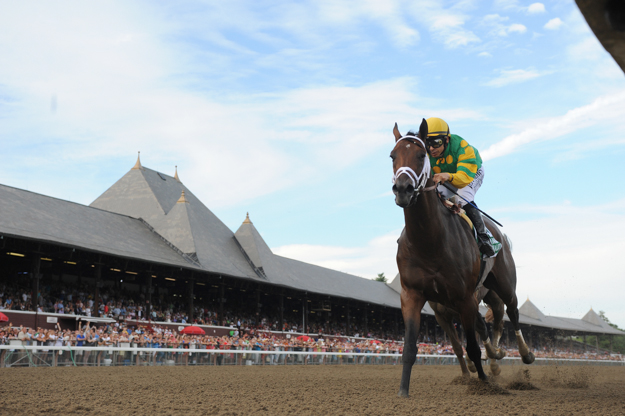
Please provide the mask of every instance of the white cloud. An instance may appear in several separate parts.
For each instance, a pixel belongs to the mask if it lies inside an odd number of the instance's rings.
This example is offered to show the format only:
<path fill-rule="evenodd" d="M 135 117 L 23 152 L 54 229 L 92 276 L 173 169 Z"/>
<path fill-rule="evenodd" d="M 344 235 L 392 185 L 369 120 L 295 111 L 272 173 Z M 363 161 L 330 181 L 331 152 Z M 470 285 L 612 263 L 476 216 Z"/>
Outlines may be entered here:
<path fill-rule="evenodd" d="M 511 33 L 525 33 L 527 29 L 524 25 L 520 24 L 513 24 L 508 27 L 508 32 Z"/>
<path fill-rule="evenodd" d="M 376 278 L 378 273 L 385 273 L 386 277 L 392 280 L 398 272 L 395 258 L 397 251 L 397 240 L 402 230 L 396 230 L 385 235 L 373 239 L 364 246 L 358 247 L 348 247 L 313 245 L 290 245 L 272 248 L 274 254 L 294 259 L 371 279 Z"/>
<path fill-rule="evenodd" d="M 492 57 L 492 54 L 488 53 L 490 52 L 483 51 L 478 54 L 479 57 Z"/>
<path fill-rule="evenodd" d="M 563 21 L 559 18 L 554 18 L 550 20 L 544 25 L 544 29 L 551 30 L 556 30 L 560 28 L 563 24 Z"/>
<path fill-rule="evenodd" d="M 483 17 L 481 21 L 482 25 L 490 29 L 489 34 L 493 36 L 506 36 L 511 33 L 525 33 L 528 29 L 522 24 L 516 23 L 509 25 L 505 24 L 505 22 L 509 21 L 509 17 L 501 16 L 498 14 L 490 14 Z"/>
<path fill-rule="evenodd" d="M 511 135 L 492 145 L 480 154 L 485 161 L 512 153 L 521 147 L 533 142 L 558 138 L 577 130 L 610 120 L 615 124 L 622 123 L 625 118 L 625 90 L 616 93 L 600 97 L 591 104 L 570 110 L 565 115 L 551 118 L 536 123 L 522 132 Z"/>
<path fill-rule="evenodd" d="M 540 3 L 534 3 L 530 5 L 527 10 L 529 14 L 537 14 L 546 12 L 544 4 Z"/>
<path fill-rule="evenodd" d="M 462 11 L 460 5 L 458 7 L 446 8 L 441 7 L 440 2 L 435 0 L 424 0 L 417 2 L 413 2 L 408 5 L 408 9 L 411 17 L 423 25 L 427 27 L 436 41 L 442 43 L 448 48 L 452 49 L 467 46 L 473 43 L 477 43 L 481 41 L 479 37 L 472 31 L 464 27 L 465 23 L 472 17 Z"/>
<path fill-rule="evenodd" d="M 619 261 L 625 248 L 622 236 L 625 232 L 625 216 L 620 208 L 625 200 L 620 200 L 605 205 L 578 207 L 566 203 L 555 206 L 524 206 L 512 208 L 509 214 L 510 218 L 505 220 L 505 229 L 513 243 L 513 254 L 517 268 L 517 295 L 522 301 L 527 295 L 540 308 L 552 315 L 581 318 L 592 306 L 597 310 L 606 310 L 608 318 L 622 326 L 625 322 L 625 313 L 620 296 L 625 288 Z M 514 214 L 519 212 L 539 214 L 541 218 L 525 221 L 514 220 Z"/>
<path fill-rule="evenodd" d="M 531 69 L 525 70 L 520 69 L 516 70 L 499 70 L 499 76 L 484 83 L 483 85 L 493 87 L 502 87 L 507 85 L 519 83 L 527 81 L 541 76 L 546 75 L 546 72 L 541 72 Z"/>

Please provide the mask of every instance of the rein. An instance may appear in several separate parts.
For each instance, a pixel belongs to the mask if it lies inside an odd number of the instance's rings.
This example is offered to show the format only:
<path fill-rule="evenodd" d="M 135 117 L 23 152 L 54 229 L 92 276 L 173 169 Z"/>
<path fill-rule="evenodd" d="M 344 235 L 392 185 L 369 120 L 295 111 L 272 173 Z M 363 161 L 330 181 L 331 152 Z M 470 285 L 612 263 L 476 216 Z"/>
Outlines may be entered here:
<path fill-rule="evenodd" d="M 417 140 L 426 152 L 425 162 L 421 173 L 417 175 L 415 171 L 412 168 L 405 166 L 398 168 L 394 174 L 392 179 L 392 183 L 395 184 L 398 178 L 403 174 L 407 175 L 411 181 L 414 190 L 414 194 L 417 195 L 422 192 L 427 192 L 436 189 L 437 184 L 426 188 L 425 185 L 431 173 L 431 167 L 429 158 L 427 154 L 427 149 L 423 141 L 419 138 L 415 136 L 403 136 L 397 140 L 396 145 L 402 140 L 408 140 L 417 146 Z"/>

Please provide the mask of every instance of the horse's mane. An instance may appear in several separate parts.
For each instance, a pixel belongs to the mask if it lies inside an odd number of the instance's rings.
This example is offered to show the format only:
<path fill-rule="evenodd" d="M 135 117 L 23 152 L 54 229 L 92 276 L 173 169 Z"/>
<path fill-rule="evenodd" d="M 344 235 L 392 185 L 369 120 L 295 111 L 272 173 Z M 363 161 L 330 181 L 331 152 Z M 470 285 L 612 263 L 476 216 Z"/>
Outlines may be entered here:
<path fill-rule="evenodd" d="M 419 136 L 418 132 L 413 132 L 415 131 L 411 130 L 406 133 L 406 136 L 410 136 L 419 137 Z"/>

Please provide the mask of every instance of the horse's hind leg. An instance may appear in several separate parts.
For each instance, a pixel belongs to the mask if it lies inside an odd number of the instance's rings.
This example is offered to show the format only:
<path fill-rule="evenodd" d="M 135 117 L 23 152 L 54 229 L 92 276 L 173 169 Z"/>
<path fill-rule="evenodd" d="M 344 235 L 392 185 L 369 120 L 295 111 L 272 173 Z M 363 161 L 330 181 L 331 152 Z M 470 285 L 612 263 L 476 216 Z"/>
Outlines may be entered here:
<path fill-rule="evenodd" d="M 412 290 L 402 289 L 401 296 L 401 305 L 402 313 L 405 324 L 405 339 L 402 357 L 403 368 L 402 369 L 402 375 L 398 397 L 409 397 L 409 387 L 412 368 L 416 360 L 418 350 L 417 341 L 420 325 L 421 311 L 425 303 L 425 298 L 422 293 Z"/>
<path fill-rule="evenodd" d="M 433 308 L 435 311 L 435 317 L 438 323 L 448 336 L 453 349 L 456 355 L 460 365 L 463 376 L 470 376 L 470 374 L 464 359 L 464 351 L 456 330 L 452 323 L 452 319 L 451 315 L 447 314 L 440 313 L 437 309 Z"/>
<path fill-rule="evenodd" d="M 486 321 L 494 323 L 492 332 L 493 334 L 492 345 L 496 353 L 495 359 L 500 360 L 506 356 L 506 352 L 498 345 L 503 332 L 504 324 L 503 318 L 504 314 L 504 303 L 494 291 L 489 291 L 484 298 L 484 302 L 488 304 L 490 308 L 486 315 Z"/>
<path fill-rule="evenodd" d="M 524 339 L 520 328 L 516 296 L 515 296 L 513 305 L 507 305 L 506 311 L 509 318 L 514 328 L 518 347 L 523 363 L 528 364 L 532 364 L 535 359 L 534 355 L 529 349 Z"/>

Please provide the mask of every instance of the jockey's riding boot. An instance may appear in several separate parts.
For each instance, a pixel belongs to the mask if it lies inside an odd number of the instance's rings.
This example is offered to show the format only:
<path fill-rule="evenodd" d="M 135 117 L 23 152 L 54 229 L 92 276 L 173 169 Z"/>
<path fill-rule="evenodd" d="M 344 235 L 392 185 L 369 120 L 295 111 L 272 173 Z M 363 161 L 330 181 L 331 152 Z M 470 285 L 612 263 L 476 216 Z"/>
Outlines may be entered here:
<path fill-rule="evenodd" d="M 476 208 L 470 204 L 466 204 L 463 208 L 465 210 L 466 214 L 472 222 L 474 226 L 477 233 L 478 239 L 479 251 L 487 257 L 491 257 L 495 255 L 495 251 L 490 241 L 490 236 L 486 231 L 481 212 Z"/>

